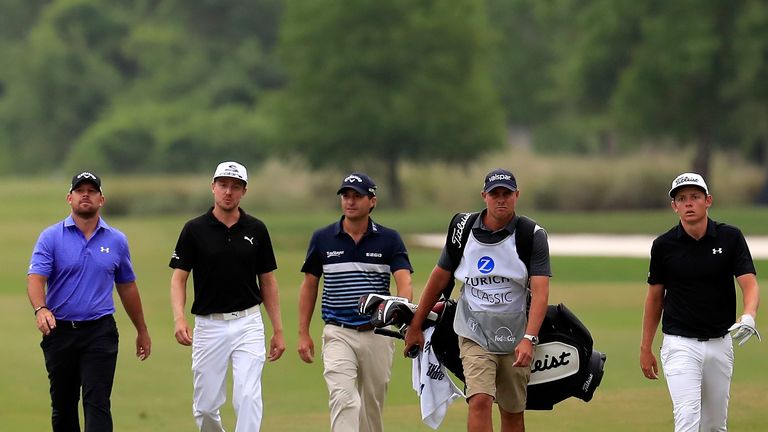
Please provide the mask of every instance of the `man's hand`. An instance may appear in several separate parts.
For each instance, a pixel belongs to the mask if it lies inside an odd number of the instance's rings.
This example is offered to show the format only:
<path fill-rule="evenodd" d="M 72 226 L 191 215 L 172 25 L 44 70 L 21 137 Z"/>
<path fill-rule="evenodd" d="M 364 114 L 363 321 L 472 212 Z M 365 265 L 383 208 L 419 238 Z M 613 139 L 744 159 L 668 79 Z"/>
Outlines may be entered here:
<path fill-rule="evenodd" d="M 142 361 L 146 360 L 150 356 L 151 352 L 151 339 L 149 333 L 145 330 L 137 333 L 136 344 L 136 356 Z"/>
<path fill-rule="evenodd" d="M 192 346 L 192 332 L 185 318 L 181 317 L 175 321 L 175 327 L 174 334 L 176 339 L 179 344 L 186 346 Z"/>
<path fill-rule="evenodd" d="M 55 317 L 51 311 L 46 307 L 41 309 L 35 314 L 36 322 L 37 327 L 43 335 L 48 336 L 51 332 L 56 326 L 56 321 Z"/>
<path fill-rule="evenodd" d="M 282 355 L 285 350 L 285 344 L 283 336 L 282 331 L 277 331 L 279 332 L 275 332 L 270 340 L 270 349 L 268 355 L 268 360 L 273 361 L 278 360 Z"/>
<path fill-rule="evenodd" d="M 756 328 L 754 317 L 749 314 L 743 314 L 739 321 L 732 325 L 728 330 L 730 332 L 734 332 L 732 335 L 733 340 L 737 341 L 740 346 L 744 344 L 755 334 L 760 342 L 762 338 Z"/>
<path fill-rule="evenodd" d="M 416 353 L 416 357 L 424 345 L 424 335 L 422 330 L 409 325 L 404 336 L 405 344 L 403 352 L 405 357 L 414 358 L 413 354 Z"/>
<path fill-rule="evenodd" d="M 515 348 L 516 359 L 512 366 L 515 367 L 530 367 L 532 360 L 534 356 L 534 349 L 535 349 L 530 340 L 524 338 Z"/>
<path fill-rule="evenodd" d="M 656 358 L 650 350 L 641 350 L 640 357 L 640 365 L 644 376 L 649 379 L 654 380 L 658 379 L 658 366 Z"/>
<path fill-rule="evenodd" d="M 299 334 L 298 352 L 301 359 L 306 363 L 312 363 L 314 356 L 314 343 L 311 337 L 307 334 Z"/>

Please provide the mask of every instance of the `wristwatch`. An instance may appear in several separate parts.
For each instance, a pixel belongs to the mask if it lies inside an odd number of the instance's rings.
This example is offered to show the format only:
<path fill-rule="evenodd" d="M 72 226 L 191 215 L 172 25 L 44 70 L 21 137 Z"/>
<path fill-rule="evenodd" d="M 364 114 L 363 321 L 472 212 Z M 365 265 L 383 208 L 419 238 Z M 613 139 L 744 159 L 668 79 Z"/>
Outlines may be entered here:
<path fill-rule="evenodd" d="M 533 346 L 535 346 L 539 343 L 539 339 L 538 336 L 534 335 L 526 334 L 522 337 L 529 340 Z"/>

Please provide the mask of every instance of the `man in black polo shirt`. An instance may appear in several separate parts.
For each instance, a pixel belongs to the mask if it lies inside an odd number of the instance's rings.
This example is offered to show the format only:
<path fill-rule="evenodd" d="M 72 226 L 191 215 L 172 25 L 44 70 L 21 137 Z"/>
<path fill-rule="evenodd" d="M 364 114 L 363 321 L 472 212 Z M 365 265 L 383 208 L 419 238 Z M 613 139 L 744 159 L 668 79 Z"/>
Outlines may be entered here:
<path fill-rule="evenodd" d="M 233 372 L 233 404 L 237 413 L 236 432 L 251 432 L 260 430 L 263 408 L 261 386 L 261 373 L 266 359 L 273 361 L 279 359 L 285 349 L 280 312 L 277 281 L 273 273 L 277 266 L 268 231 L 263 222 L 245 213 L 238 205 L 246 192 L 247 168 L 236 162 L 222 162 L 216 169 L 211 186 L 215 205 L 206 213 L 186 223 L 179 237 L 170 265 L 174 270 L 171 281 L 171 300 L 175 325 L 175 336 L 178 343 L 187 346 L 192 345 L 193 397 L 193 413 L 200 431 L 223 432 L 219 409 L 226 399 L 226 374 L 231 361 Z M 194 299 L 191 310 L 195 317 L 194 338 L 185 317 L 186 285 L 190 272 L 194 273 Z M 265 332 L 260 310 L 263 302 L 273 328 L 268 357 L 265 351 Z"/>
<path fill-rule="evenodd" d="M 673 404 L 675 431 L 726 431 L 729 392 L 734 360 L 732 339 L 742 345 L 754 334 L 760 337 L 755 327 L 755 319 L 759 301 L 759 291 L 754 264 L 743 234 L 735 227 L 708 219 L 708 210 L 713 200 L 704 180 L 698 173 L 683 173 L 675 179 L 669 192 L 672 208 L 680 218 L 679 224 L 657 238 L 652 245 L 648 282 L 649 286 L 645 304 L 639 365 L 647 379 L 658 379 L 658 365 L 652 350 L 654 337 L 661 319 L 663 338 L 660 356 Z M 736 298 L 734 276 L 743 293 L 743 314 L 736 324 Z"/>
<path fill-rule="evenodd" d="M 369 316 L 358 314 L 358 301 L 361 296 L 371 293 L 390 295 L 390 273 L 394 276 L 398 296 L 412 299 L 411 273 L 412 269 L 405 246 L 398 232 L 375 223 L 369 216 L 377 201 L 375 183 L 364 173 L 352 173 L 344 179 L 337 193 L 340 197 L 343 214 L 340 220 L 314 232 L 301 270 L 305 275 L 300 291 L 299 306 L 299 333 L 298 352 L 303 361 L 312 363 L 314 355 L 314 343 L 309 332 L 310 323 L 317 299 L 319 280 L 323 276 L 322 317 L 324 321 L 322 354 L 324 366 L 324 374 L 330 397 L 331 432 L 383 432 L 382 410 L 388 383 L 390 379 L 394 344 L 391 338 L 373 333 Z"/>

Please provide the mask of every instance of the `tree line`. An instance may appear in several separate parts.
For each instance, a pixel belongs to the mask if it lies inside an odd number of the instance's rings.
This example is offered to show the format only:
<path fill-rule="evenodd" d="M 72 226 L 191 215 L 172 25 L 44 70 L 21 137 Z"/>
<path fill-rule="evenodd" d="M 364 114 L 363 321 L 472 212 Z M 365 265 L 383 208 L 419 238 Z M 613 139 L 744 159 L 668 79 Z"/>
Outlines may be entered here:
<path fill-rule="evenodd" d="M 0 0 L 0 173 L 43 172 L 91 167 L 105 171 L 177 173 L 203 171 L 222 159 L 237 158 L 254 166 L 270 157 L 298 158 L 313 167 L 368 168 L 384 177 L 395 200 L 400 198 L 399 168 L 403 161 L 442 161 L 460 165 L 503 146 L 511 129 L 528 132 L 536 152 L 620 154 L 645 146 L 688 147 L 695 149 L 690 169 L 708 175 L 711 153 L 718 148 L 737 152 L 768 167 L 768 4 L 758 0 L 647 0 L 451 0 L 356 0 L 352 1 L 282 0 Z M 768 186 L 759 199 L 768 202 Z"/>

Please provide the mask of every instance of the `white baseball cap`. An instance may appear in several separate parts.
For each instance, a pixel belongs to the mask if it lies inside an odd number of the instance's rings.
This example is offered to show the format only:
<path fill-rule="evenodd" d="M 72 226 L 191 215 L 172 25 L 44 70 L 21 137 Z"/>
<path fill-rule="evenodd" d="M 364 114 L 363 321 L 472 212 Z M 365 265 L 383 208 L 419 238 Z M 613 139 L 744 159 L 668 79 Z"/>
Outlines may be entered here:
<path fill-rule="evenodd" d="M 218 165 L 213 176 L 213 181 L 220 177 L 229 177 L 241 180 L 242 181 L 247 184 L 248 179 L 247 175 L 247 171 L 245 167 L 241 164 L 237 162 L 231 161 L 226 161 L 228 162 L 223 162 Z"/>
<path fill-rule="evenodd" d="M 669 196 L 674 199 L 677 189 L 684 186 L 697 186 L 704 190 L 705 194 L 709 195 L 708 188 L 703 177 L 696 173 L 691 173 L 689 172 L 681 174 L 675 178 L 672 182 L 671 188 L 669 192 Z"/>

